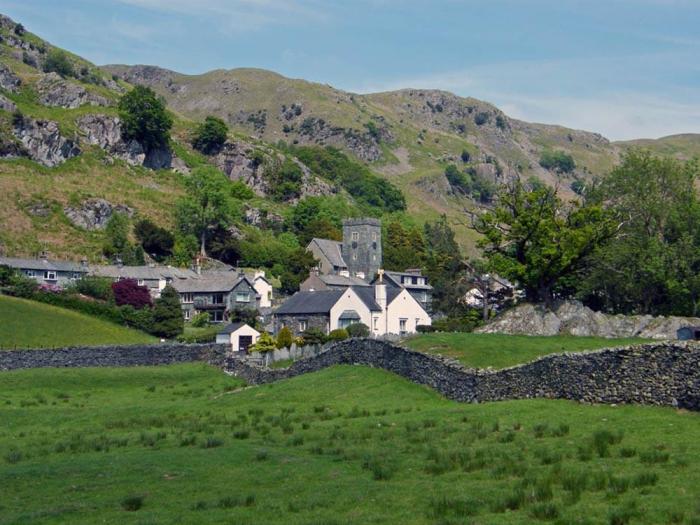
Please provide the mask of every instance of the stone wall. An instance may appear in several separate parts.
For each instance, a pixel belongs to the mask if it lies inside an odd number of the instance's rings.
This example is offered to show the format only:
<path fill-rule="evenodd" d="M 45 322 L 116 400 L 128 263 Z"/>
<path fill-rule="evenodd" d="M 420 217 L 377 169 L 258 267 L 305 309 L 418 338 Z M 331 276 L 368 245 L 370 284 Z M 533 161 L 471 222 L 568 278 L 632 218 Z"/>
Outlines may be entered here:
<path fill-rule="evenodd" d="M 205 361 L 217 366 L 223 366 L 230 345 L 208 344 L 165 344 L 118 346 L 72 347 L 53 349 L 9 350 L 0 352 L 0 371 L 47 367 L 70 367 L 141 366 L 164 365 L 197 361 Z"/>
<path fill-rule="evenodd" d="M 700 410 L 700 343 L 657 343 L 607 349 L 586 353 L 549 355 L 529 363 L 502 370 L 479 370 L 466 368 L 450 359 L 428 355 L 398 347 L 385 342 L 367 339 L 353 339 L 331 345 L 317 356 L 295 362 L 287 369 L 268 369 L 229 358 L 224 366 L 229 372 L 242 378 L 251 384 L 260 384 L 296 376 L 340 364 L 364 365 L 388 370 L 419 384 L 427 385 L 450 399 L 467 402 L 482 402 L 512 399 L 537 398 L 558 398 L 594 403 L 635 403 L 671 406 Z"/>

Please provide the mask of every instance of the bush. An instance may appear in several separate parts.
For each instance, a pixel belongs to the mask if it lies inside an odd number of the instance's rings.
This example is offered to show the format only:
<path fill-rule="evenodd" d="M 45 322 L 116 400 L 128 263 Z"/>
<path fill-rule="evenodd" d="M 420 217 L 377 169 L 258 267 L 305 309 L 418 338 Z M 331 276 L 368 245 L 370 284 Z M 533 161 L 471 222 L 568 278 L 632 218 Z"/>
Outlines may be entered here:
<path fill-rule="evenodd" d="M 142 508 L 143 504 L 143 496 L 130 496 L 125 498 L 121 502 L 121 507 L 126 511 L 137 511 Z"/>
<path fill-rule="evenodd" d="M 263 353 L 273 351 L 277 348 L 275 339 L 271 335 L 266 332 L 263 332 L 255 343 L 248 348 L 248 352 L 259 352 Z"/>
<path fill-rule="evenodd" d="M 207 155 L 218 152 L 226 140 L 228 131 L 226 123 L 222 120 L 216 117 L 211 116 L 207 116 L 204 122 L 199 125 L 196 130 L 193 137 L 192 144 L 195 149 Z"/>
<path fill-rule="evenodd" d="M 74 288 L 77 293 L 100 300 L 109 302 L 114 300 L 114 296 L 112 288 L 112 282 L 111 278 L 92 276 L 86 276 L 75 282 Z"/>
<path fill-rule="evenodd" d="M 309 328 L 301 334 L 303 341 L 303 345 L 311 345 L 324 344 L 327 340 L 326 336 L 320 329 L 316 328 Z"/>
<path fill-rule="evenodd" d="M 559 151 L 546 150 L 541 153 L 539 164 L 544 168 L 548 170 L 553 170 L 562 173 L 571 173 L 576 168 L 575 162 L 572 156 L 564 151 Z"/>
<path fill-rule="evenodd" d="M 67 77 L 74 76 L 73 66 L 68 56 L 64 51 L 57 49 L 52 49 L 47 55 L 43 65 L 43 70 L 47 73 L 54 72 L 63 77 Z"/>
<path fill-rule="evenodd" d="M 276 341 L 277 348 L 288 348 L 292 346 L 293 340 L 293 335 L 290 329 L 286 326 L 282 327 L 277 336 L 277 343 Z"/>
<path fill-rule="evenodd" d="M 164 101 L 150 88 L 143 86 L 137 86 L 121 97 L 118 106 L 119 114 L 122 120 L 122 134 L 124 139 L 138 141 L 146 151 L 157 148 L 167 146 L 170 138 L 170 131 L 173 122 L 166 110 Z"/>
<path fill-rule="evenodd" d="M 14 28 L 14 33 L 19 36 L 23 36 L 25 34 L 25 30 L 24 26 L 20 23 L 17 23 Z"/>
<path fill-rule="evenodd" d="M 436 328 L 432 325 L 417 325 L 415 330 L 419 333 L 429 333 L 436 332 Z"/>
<path fill-rule="evenodd" d="M 349 336 L 347 329 L 340 328 L 331 331 L 328 337 L 329 341 L 341 341 L 347 339 Z"/>
<path fill-rule="evenodd" d="M 456 332 L 470 332 L 482 324 L 482 318 L 480 312 L 476 310 L 470 310 L 467 314 L 460 316 L 447 317 L 434 321 L 432 324 L 433 331 Z"/>
<path fill-rule="evenodd" d="M 112 283 L 112 289 L 117 306 L 129 305 L 138 310 L 151 305 L 152 303 L 150 294 L 147 287 L 138 285 L 136 280 L 132 279 L 125 279 Z"/>
<path fill-rule="evenodd" d="M 353 338 L 358 337 L 368 337 L 370 333 L 368 326 L 362 323 L 356 323 L 349 325 L 346 329 L 348 336 Z"/>
<path fill-rule="evenodd" d="M 468 150 L 464 149 L 461 154 L 461 158 L 462 162 L 467 163 L 470 161 L 471 157 L 471 156 Z"/>
<path fill-rule="evenodd" d="M 162 290 L 161 295 L 155 302 L 152 312 L 152 323 L 150 332 L 158 336 L 168 338 L 172 338 L 182 333 L 184 328 L 184 324 L 179 294 L 172 286 L 168 285 Z"/>
<path fill-rule="evenodd" d="M 158 226 L 148 219 L 142 219 L 134 225 L 134 234 L 139 241 L 144 251 L 158 260 L 161 260 L 166 257 L 172 255 L 175 240 L 173 234 L 163 228 Z"/>
<path fill-rule="evenodd" d="M 203 328 L 209 326 L 210 322 L 210 316 L 207 312 L 202 312 L 195 315 L 191 320 L 190 325 L 195 328 Z"/>
<path fill-rule="evenodd" d="M 486 112 L 481 112 L 477 113 L 474 120 L 475 120 L 475 124 L 479 126 L 486 124 L 490 119 L 490 115 Z"/>

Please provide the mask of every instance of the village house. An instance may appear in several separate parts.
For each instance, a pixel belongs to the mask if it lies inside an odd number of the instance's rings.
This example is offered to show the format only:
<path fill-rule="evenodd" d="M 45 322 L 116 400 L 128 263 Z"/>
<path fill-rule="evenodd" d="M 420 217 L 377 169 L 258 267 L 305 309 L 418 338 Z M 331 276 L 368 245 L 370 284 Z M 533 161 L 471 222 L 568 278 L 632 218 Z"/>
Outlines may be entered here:
<path fill-rule="evenodd" d="M 390 288 L 404 288 L 419 302 L 425 311 L 430 313 L 432 310 L 432 295 L 433 287 L 429 285 L 425 276 L 423 276 L 420 269 L 409 269 L 404 272 L 390 271 L 384 271 L 382 278 L 384 283 Z M 373 284 L 380 278 L 379 276 L 374 279 Z"/>
<path fill-rule="evenodd" d="M 36 259 L 5 257 L 0 257 L 0 266 L 7 266 L 20 272 L 25 276 L 33 279 L 40 284 L 58 286 L 63 288 L 72 284 L 86 275 L 88 268 L 86 262 L 78 263 L 67 261 L 50 260 L 44 257 Z"/>
<path fill-rule="evenodd" d="M 316 291 L 336 289 L 342 289 L 354 286 L 366 287 L 370 286 L 366 281 L 357 277 L 352 277 L 344 275 L 328 274 L 321 274 L 317 269 L 313 269 L 308 278 L 300 284 L 300 291 Z"/>
<path fill-rule="evenodd" d="M 373 286 L 354 286 L 343 288 L 298 292 L 283 304 L 274 314 L 274 327 L 276 334 L 285 325 L 297 336 L 309 329 L 318 329 L 327 334 L 336 329 L 345 328 L 354 323 L 363 323 L 369 328 L 371 336 L 376 337 L 392 334 L 403 335 L 416 332 L 418 326 L 431 324 L 430 317 L 417 300 L 404 288 L 388 286 L 380 280 Z"/>
<path fill-rule="evenodd" d="M 184 280 L 197 278 L 199 276 L 193 270 L 176 268 L 169 266 L 146 265 L 138 266 L 112 265 L 96 265 L 89 268 L 88 275 L 92 276 L 108 278 L 116 282 L 127 279 L 135 280 L 139 286 L 144 286 L 148 288 L 150 293 L 153 298 L 158 298 L 163 290 L 167 285 L 176 283 Z"/>

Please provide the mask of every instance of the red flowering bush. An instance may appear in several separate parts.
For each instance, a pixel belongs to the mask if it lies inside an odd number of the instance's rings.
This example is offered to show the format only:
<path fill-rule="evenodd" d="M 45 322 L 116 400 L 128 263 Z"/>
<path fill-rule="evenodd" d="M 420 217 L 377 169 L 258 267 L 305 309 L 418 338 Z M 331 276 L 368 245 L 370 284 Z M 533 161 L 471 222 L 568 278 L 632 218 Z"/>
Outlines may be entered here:
<path fill-rule="evenodd" d="M 125 279 L 112 283 L 112 290 L 114 294 L 115 301 L 118 306 L 129 305 L 138 310 L 152 305 L 151 297 L 147 287 L 138 285 L 136 280 L 132 279 Z"/>

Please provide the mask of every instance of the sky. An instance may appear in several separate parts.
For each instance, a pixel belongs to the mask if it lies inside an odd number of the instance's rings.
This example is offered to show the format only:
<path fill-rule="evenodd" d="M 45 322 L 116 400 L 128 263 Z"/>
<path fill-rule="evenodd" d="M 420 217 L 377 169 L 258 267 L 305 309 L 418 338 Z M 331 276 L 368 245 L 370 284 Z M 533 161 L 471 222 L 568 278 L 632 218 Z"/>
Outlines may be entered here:
<path fill-rule="evenodd" d="M 654 138 L 677 133 L 700 133 L 700 0 L 191 0 L 0 0 L 0 10 L 43 38 L 97 63 L 153 64 L 190 75 L 220 68 L 258 67 L 360 93 L 409 87 L 442 89 L 492 102 L 512 117 L 599 132 L 611 139 Z"/>

